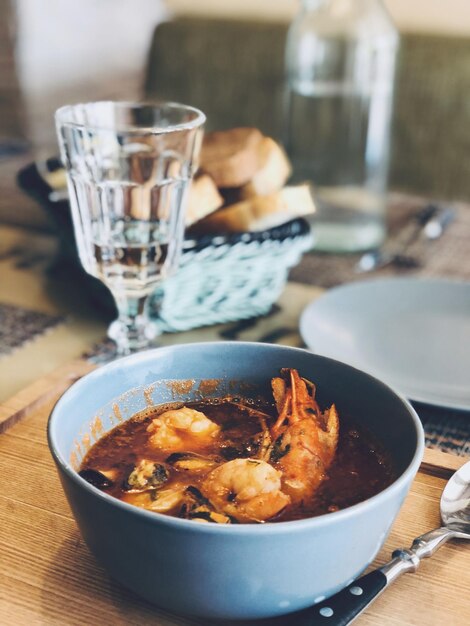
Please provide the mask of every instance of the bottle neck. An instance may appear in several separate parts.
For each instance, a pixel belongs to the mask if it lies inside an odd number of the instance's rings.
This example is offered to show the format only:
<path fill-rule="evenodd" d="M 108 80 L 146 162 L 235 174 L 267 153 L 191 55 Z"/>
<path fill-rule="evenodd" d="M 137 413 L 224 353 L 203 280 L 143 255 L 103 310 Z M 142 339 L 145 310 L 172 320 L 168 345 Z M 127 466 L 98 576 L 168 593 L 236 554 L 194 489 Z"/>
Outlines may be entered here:
<path fill-rule="evenodd" d="M 310 10 L 315 10 L 324 6 L 331 4 L 335 4 L 335 0 L 301 0 L 301 4 L 303 9 Z M 357 5 L 362 5 L 367 4 L 368 1 L 371 4 L 370 0 L 342 0 L 342 5 L 349 3 L 350 6 Z M 378 4 L 382 4 L 382 0 L 374 0 Z M 336 0 L 336 4 L 340 3 Z"/>
<path fill-rule="evenodd" d="M 325 5 L 331 0 L 301 0 L 302 7 L 305 9 L 312 10 L 319 8 L 323 5 Z"/>

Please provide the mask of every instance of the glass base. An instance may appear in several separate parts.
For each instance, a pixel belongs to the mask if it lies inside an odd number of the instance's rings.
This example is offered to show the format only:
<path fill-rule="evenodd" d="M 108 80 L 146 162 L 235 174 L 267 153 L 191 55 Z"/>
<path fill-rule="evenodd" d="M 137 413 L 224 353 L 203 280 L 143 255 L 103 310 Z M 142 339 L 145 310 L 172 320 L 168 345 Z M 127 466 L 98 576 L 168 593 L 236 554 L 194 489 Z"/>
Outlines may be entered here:
<path fill-rule="evenodd" d="M 347 223 L 341 224 L 333 222 L 315 221 L 312 225 L 314 244 L 312 249 L 315 251 L 337 253 L 350 253 L 366 251 L 380 247 L 385 239 L 385 228 L 383 224 L 376 222 L 363 223 L 359 224 Z"/>
<path fill-rule="evenodd" d="M 157 325 L 146 317 L 142 319 L 137 318 L 131 327 L 123 320 L 119 318 L 110 324 L 108 331 L 108 337 L 116 343 L 118 355 L 124 355 L 150 348 L 156 346 L 156 340 L 160 333 Z"/>
<path fill-rule="evenodd" d="M 372 192 L 363 187 L 349 186 L 339 186 L 337 187 L 314 187 L 314 199 L 316 207 L 316 212 L 311 219 L 314 242 L 313 250 L 318 251 L 337 253 L 348 253 L 359 252 L 374 249 L 380 246 L 384 241 L 386 232 L 385 223 L 385 195 Z"/>

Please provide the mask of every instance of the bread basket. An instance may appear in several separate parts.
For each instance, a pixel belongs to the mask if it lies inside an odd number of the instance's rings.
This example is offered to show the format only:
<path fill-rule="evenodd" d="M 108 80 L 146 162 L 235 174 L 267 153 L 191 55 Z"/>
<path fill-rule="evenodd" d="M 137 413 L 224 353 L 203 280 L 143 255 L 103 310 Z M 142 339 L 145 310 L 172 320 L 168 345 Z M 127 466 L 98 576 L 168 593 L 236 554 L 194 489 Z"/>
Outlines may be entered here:
<path fill-rule="evenodd" d="M 312 237 L 310 227 L 306 220 L 299 218 L 277 227 L 259 232 L 186 238 L 179 270 L 174 276 L 166 280 L 163 286 L 150 298 L 150 309 L 157 310 L 156 304 L 161 301 L 161 310 L 158 322 L 164 332 L 176 332 L 209 325 L 239 320 L 266 314 L 280 295 L 285 285 L 289 270 L 299 262 L 303 253 L 312 248 Z M 51 187 L 49 176 L 62 167 L 56 158 L 41 162 L 31 163 L 18 173 L 18 184 L 26 193 L 35 198 L 51 217 L 60 238 L 60 252 L 62 259 L 68 259 L 74 266 L 80 266 L 73 233 L 73 229 L 67 196 Z M 105 287 L 96 284 L 96 280 L 86 275 L 91 294 L 105 307 L 109 308 L 111 300 Z"/>

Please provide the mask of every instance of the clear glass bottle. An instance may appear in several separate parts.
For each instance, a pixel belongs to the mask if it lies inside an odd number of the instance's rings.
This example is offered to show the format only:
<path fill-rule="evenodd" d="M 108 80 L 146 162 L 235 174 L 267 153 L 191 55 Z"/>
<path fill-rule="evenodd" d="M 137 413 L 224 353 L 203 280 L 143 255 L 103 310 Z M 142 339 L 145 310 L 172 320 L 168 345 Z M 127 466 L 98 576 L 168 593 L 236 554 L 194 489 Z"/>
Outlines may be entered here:
<path fill-rule="evenodd" d="M 381 244 L 385 235 L 385 209 L 389 153 L 389 144 L 395 65 L 399 41 L 398 33 L 380 0 L 303 0 L 301 9 L 289 28 L 286 49 L 286 81 L 285 144 L 293 164 L 295 181 L 312 181 L 317 212 L 314 218 L 315 249 L 334 252 L 351 252 L 373 248 Z"/>

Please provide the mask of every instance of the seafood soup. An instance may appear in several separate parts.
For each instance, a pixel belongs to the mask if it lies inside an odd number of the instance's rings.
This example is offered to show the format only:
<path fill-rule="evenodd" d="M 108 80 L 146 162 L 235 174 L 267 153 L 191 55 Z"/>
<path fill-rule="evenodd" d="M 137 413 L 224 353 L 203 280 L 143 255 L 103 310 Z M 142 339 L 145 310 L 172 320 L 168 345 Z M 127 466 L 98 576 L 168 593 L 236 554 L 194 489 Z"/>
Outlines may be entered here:
<path fill-rule="evenodd" d="M 277 522 L 306 518 L 339 510 L 365 500 L 390 485 L 396 477 L 391 459 L 379 442 L 345 415 L 339 416 L 335 405 L 321 409 L 317 402 L 315 384 L 301 377 L 295 369 L 284 369 L 271 382 L 274 400 L 254 401 L 232 397 L 154 407 L 116 427 L 95 443 L 82 461 L 80 475 L 101 490 L 128 503 L 156 512 L 197 521 L 227 524 Z"/>

